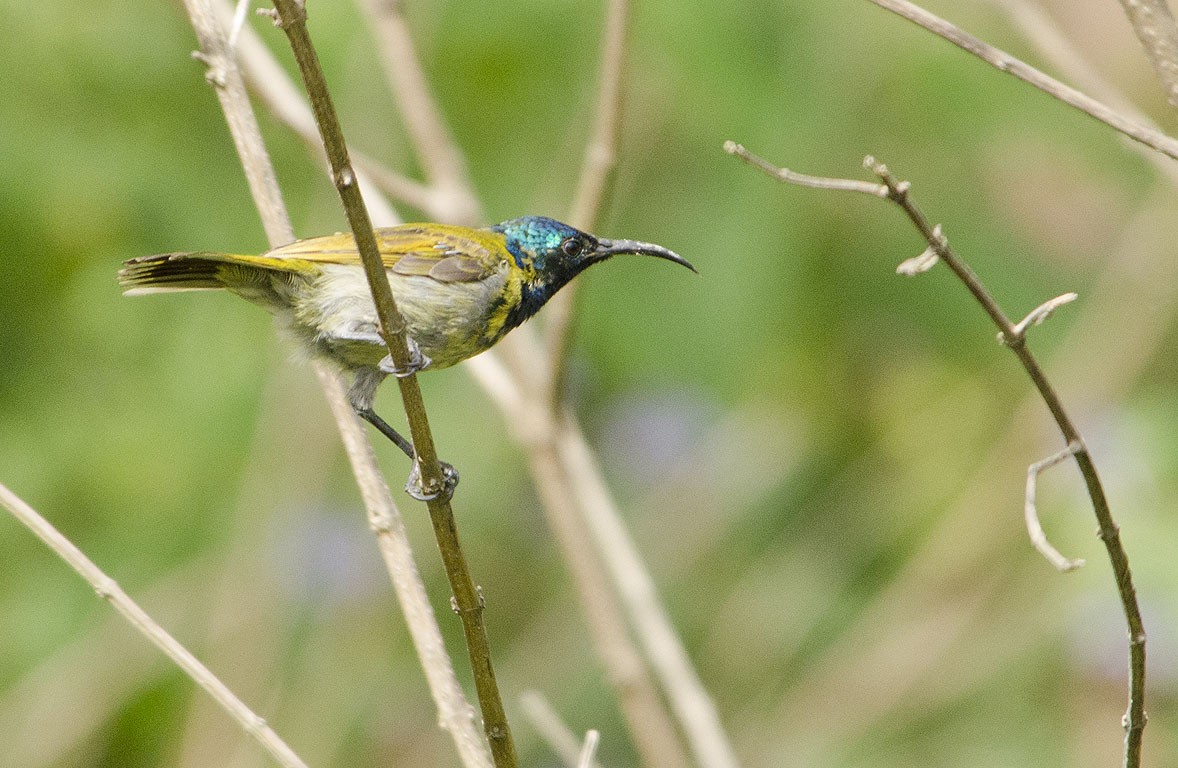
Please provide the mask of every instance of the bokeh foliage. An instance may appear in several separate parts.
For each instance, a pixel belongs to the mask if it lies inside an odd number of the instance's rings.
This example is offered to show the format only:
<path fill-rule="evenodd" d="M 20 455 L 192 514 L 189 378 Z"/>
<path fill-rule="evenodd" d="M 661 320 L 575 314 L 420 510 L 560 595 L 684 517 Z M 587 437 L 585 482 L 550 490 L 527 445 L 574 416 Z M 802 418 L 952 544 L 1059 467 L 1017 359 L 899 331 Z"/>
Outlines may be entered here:
<path fill-rule="evenodd" d="M 1178 754 L 1178 597 L 1178 417 L 1175 363 L 1174 189 L 1108 130 L 864 3 L 635 3 L 619 170 L 599 231 L 665 243 L 700 267 L 699 279 L 660 264 L 621 260 L 586 274 L 572 375 L 573 395 L 665 598 L 748 766 L 1109 765 L 1118 760 L 1124 692 L 1124 629 L 1089 511 L 1070 468 L 1043 478 L 1043 519 L 1060 549 L 1090 561 L 1082 573 L 1059 577 L 1027 546 L 1020 521 L 1024 466 L 1059 447 L 1057 438 L 980 312 L 946 273 L 901 280 L 892 267 L 923 247 L 894 210 L 870 201 L 776 186 L 719 151 L 729 137 L 798 171 L 854 176 L 868 151 L 889 162 L 1013 316 L 1069 289 L 1082 297 L 1032 336 L 1101 467 L 1137 576 L 1151 640 L 1147 764 L 1168 765 Z M 175 4 L 0 1 L 0 222 L 8 267 L 0 294 L 0 479 L 45 514 L 204 658 L 314 765 L 453 765 L 370 538 L 334 431 L 310 374 L 275 337 L 263 312 L 225 295 L 121 298 L 112 276 L 125 257 L 177 249 L 260 250 L 264 237 L 184 16 Z M 265 765 L 264 757 L 21 527 L 0 521 L 0 764 L 18 766 Z M 601 4 L 427 0 L 407 4 L 425 65 L 492 219 L 567 210 L 590 117 Z M 472 568 L 487 594 L 492 645 L 526 765 L 554 764 L 514 704 L 520 690 L 541 689 L 576 730 L 603 730 L 602 762 L 625 766 L 634 760 L 520 459 L 493 407 L 461 371 L 426 376 L 423 384 L 442 455 L 463 469 L 457 508 Z M 397 169 L 416 169 L 361 17 L 349 3 L 311 3 L 311 25 L 352 142 Z M 1068 2 L 1069 33 L 1139 104 L 1175 126 L 1116 7 Z M 297 139 L 268 118 L 262 121 L 298 232 L 311 236 L 345 226 L 331 186 Z M 422 509 L 404 508 L 451 648 L 461 642 Z M 1033 61 L 1031 50 L 989 6 L 946 2 L 937 10 Z M 391 479 L 406 471 L 402 458 L 380 446 Z M 282 35 L 251 19 L 289 64 Z"/>

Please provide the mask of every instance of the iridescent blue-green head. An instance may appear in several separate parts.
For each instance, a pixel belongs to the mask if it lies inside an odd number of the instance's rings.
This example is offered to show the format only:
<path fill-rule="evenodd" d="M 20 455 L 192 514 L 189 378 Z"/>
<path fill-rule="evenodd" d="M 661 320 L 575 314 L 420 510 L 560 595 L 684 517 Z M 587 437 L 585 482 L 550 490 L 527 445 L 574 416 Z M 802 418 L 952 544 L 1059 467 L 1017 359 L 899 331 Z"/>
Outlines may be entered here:
<path fill-rule="evenodd" d="M 690 263 L 670 250 L 657 245 L 630 240 L 613 240 L 595 237 L 561 222 L 546 217 L 530 216 L 502 222 L 489 228 L 505 235 L 507 247 L 517 265 L 525 274 L 523 295 L 520 310 L 525 318 L 533 314 L 554 294 L 587 267 L 619 254 L 647 255 L 669 260 L 696 271 Z"/>

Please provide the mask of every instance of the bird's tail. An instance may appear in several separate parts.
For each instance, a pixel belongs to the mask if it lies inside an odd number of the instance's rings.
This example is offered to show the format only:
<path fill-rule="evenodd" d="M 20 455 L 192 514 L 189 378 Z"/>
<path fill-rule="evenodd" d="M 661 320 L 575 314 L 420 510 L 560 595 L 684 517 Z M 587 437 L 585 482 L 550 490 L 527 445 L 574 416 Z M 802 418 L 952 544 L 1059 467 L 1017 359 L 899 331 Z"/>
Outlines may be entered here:
<path fill-rule="evenodd" d="M 295 271 L 296 266 L 292 261 L 263 256 L 253 256 L 208 252 L 181 252 L 139 257 L 126 261 L 116 276 L 126 295 L 138 295 L 151 293 L 236 288 L 254 281 L 266 272 L 281 271 Z"/>

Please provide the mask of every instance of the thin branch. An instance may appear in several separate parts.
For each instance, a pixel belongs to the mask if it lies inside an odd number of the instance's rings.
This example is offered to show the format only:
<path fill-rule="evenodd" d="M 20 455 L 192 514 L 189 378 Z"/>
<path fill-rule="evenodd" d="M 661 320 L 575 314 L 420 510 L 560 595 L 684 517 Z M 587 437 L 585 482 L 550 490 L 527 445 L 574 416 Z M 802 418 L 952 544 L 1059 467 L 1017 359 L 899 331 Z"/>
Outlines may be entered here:
<path fill-rule="evenodd" d="M 260 39 L 253 27 L 248 24 L 241 28 L 233 51 L 236 67 L 241 68 L 241 74 L 278 120 L 290 127 L 319 158 L 323 159 L 323 150 L 312 113 L 287 73 Z M 398 201 L 423 210 L 428 210 L 434 204 L 429 190 L 421 184 L 391 171 L 365 154 L 357 152 L 355 156 L 361 188 L 367 183 L 367 177 L 372 176 L 372 182 Z M 234 8 L 230 0 L 213 1 L 213 12 L 222 25 L 232 23 Z M 391 208 L 382 203 L 379 208 L 373 205 L 373 215 L 383 222 L 397 223 Z"/>
<path fill-rule="evenodd" d="M 536 374 L 535 360 L 543 359 L 544 351 L 536 342 L 533 328 L 525 327 L 515 331 L 500 347 L 464 364 L 505 412 L 507 422 L 511 424 L 525 401 L 520 388 L 527 385 L 529 389 L 542 385 Z M 629 674 L 611 676 L 632 732 L 649 733 L 653 730 L 645 724 L 653 718 L 664 719 L 665 715 L 655 714 L 663 709 L 658 694 L 639 697 L 652 709 L 648 712 L 642 707 L 634 705 L 633 686 L 638 676 L 646 677 L 645 665 L 626 662 L 625 658 L 640 658 L 635 653 L 624 627 L 611 635 L 615 641 L 595 643 L 607 669 L 631 669 Z M 646 624 L 659 626 L 658 632 L 665 642 L 679 650 L 672 657 L 685 668 L 679 674 L 695 681 L 695 688 L 703 690 L 664 609 L 645 619 Z M 702 697 L 707 700 L 706 710 L 711 711 L 712 726 L 703 728 L 697 740 L 722 744 L 721 752 L 731 755 L 731 749 L 705 692 Z M 568 480 L 556 473 L 556 486 L 565 488 L 560 496 L 566 501 L 555 505 L 550 501 L 545 501 L 545 508 L 553 515 L 563 514 L 577 504 L 568 487 Z M 507 366 L 496 352 L 510 353 L 520 344 L 532 350 L 526 362 L 506 354 Z M 590 475 L 594 482 L 604 484 L 596 464 L 581 471 Z M 602 648 L 624 649 L 623 662 L 618 664 L 613 656 Z M 603 511 L 615 517 L 615 526 L 623 528 L 616 506 Z M 536 447 L 534 434 L 521 440 L 530 451 Z M 676 711 L 700 710 L 697 705 L 685 704 Z M 682 686 L 673 686 L 667 695 L 674 697 Z M 634 605 L 627 602 L 627 608 L 636 622 Z M 637 559 L 637 569 L 645 574 L 644 565 Z M 659 730 L 673 734 L 674 729 L 660 726 Z M 546 482 L 534 473 L 534 480 L 541 485 Z M 574 433 L 579 436 L 579 428 L 570 420 Z M 607 591 L 602 593 L 605 600 L 613 599 Z M 582 514 L 593 514 L 597 511 L 584 510 Z M 593 621 L 587 624 L 592 629 L 597 629 Z M 659 753 L 667 753 L 666 748 L 659 748 Z M 599 553 L 608 559 L 610 553 Z M 574 577 L 579 570 L 573 567 Z"/>
<path fill-rule="evenodd" d="M 724 151 L 735 156 L 773 178 L 779 181 L 812 188 L 860 193 L 882 198 L 887 196 L 888 191 L 886 185 L 850 179 L 837 179 L 813 176 L 774 166 L 762 158 L 750 152 L 743 145 L 727 139 L 722 146 Z"/>
<path fill-rule="evenodd" d="M 1119 0 L 1148 58 L 1164 88 L 1167 99 L 1172 106 L 1178 107 L 1178 26 L 1165 0 Z"/>
<path fill-rule="evenodd" d="M 1080 445 L 1071 443 L 1062 450 L 1047 458 L 1028 465 L 1024 509 L 1025 521 L 1030 539 L 1034 547 L 1056 568 L 1062 572 L 1069 572 L 1082 566 L 1086 562 L 1082 559 L 1071 559 L 1064 556 L 1049 542 L 1043 529 L 1037 511 L 1036 494 L 1037 478 L 1040 473 L 1065 461 L 1079 451 Z"/>
<path fill-rule="evenodd" d="M 621 82 L 624 70 L 626 33 L 629 11 L 629 0 L 609 0 L 601 43 L 597 95 L 593 110 L 593 122 L 585 148 L 578 185 L 568 215 L 569 224 L 587 231 L 595 229 L 603 197 L 616 167 L 621 109 Z M 580 282 L 574 282 L 567 286 L 549 302 L 546 311 L 546 343 L 549 353 L 549 363 L 544 370 L 545 401 L 558 405 L 563 389 L 568 358 L 571 350 Z"/>
<path fill-rule="evenodd" d="M 465 159 L 429 89 L 399 0 L 362 0 L 361 5 L 372 21 L 379 43 L 377 47 L 389 83 L 416 154 L 436 201 L 437 218 L 449 222 L 476 225 L 484 224 L 484 214 L 468 172 Z"/>
<path fill-rule="evenodd" d="M 1069 447 L 1074 446 L 1072 454 L 1083 477 L 1099 526 L 1098 535 L 1104 543 L 1112 566 L 1129 632 L 1130 675 L 1128 708 L 1123 719 L 1125 734 L 1125 750 L 1124 765 L 1128 768 L 1140 767 L 1142 733 L 1146 723 L 1144 707 L 1145 657 L 1146 636 L 1127 557 L 1119 537 L 1119 528 L 1113 518 L 1097 471 L 1081 435 L 1035 357 L 1026 346 L 1025 337 L 1008 318 L 974 272 L 950 247 L 938 228 L 931 224 L 909 197 L 910 183 L 896 181 L 885 165 L 868 156 L 863 164 L 882 181 L 888 190 L 887 198 L 900 207 L 938 257 L 954 272 L 998 327 L 1004 344 L 1016 355 L 1054 419 Z M 781 179 L 779 175 L 768 173 L 771 177 Z"/>
<path fill-rule="evenodd" d="M 397 378 L 416 454 L 415 466 L 419 470 L 429 512 L 464 631 L 486 733 L 497 768 L 508 768 L 517 765 L 514 745 L 494 673 L 483 615 L 484 600 L 472 581 L 460 543 L 453 514 L 416 375 L 412 374 Z M 306 9 L 295 0 L 276 0 L 275 5 L 280 25 L 289 40 L 300 69 L 332 169 L 332 177 L 347 214 L 377 310 L 382 333 L 396 368 L 403 371 L 412 368 L 404 321 L 395 302 L 365 205 L 349 160 L 346 145 L 318 58 L 306 29 Z"/>
<path fill-rule="evenodd" d="M 592 768 L 601 733 L 592 729 L 587 731 L 582 749 L 575 764 L 575 768 Z"/>
<path fill-rule="evenodd" d="M 200 51 L 193 55 L 208 66 L 206 80 L 213 86 L 227 122 L 253 198 L 269 242 L 275 246 L 293 241 L 295 237 L 274 172 L 261 137 L 261 133 L 242 81 L 236 58 L 229 50 L 221 23 L 208 0 L 185 0 L 185 6 L 200 46 Z"/>
<path fill-rule="evenodd" d="M 213 697 L 222 708 L 241 725 L 246 734 L 258 742 L 279 764 L 289 768 L 306 768 L 305 764 L 269 726 L 264 719 L 253 712 L 206 667 L 134 602 L 111 577 L 107 575 L 71 542 L 31 507 L 0 483 L 0 503 L 19 521 L 31 530 L 53 551 L 66 562 L 94 589 L 98 596 L 110 603 L 136 630 L 162 651 L 194 681 Z"/>
<path fill-rule="evenodd" d="M 692 663 L 659 596 L 654 583 L 624 523 L 591 449 L 570 412 L 566 410 L 560 422 L 557 437 L 560 460 L 581 508 L 581 514 L 590 531 L 647 655 L 662 684 L 697 763 L 704 768 L 736 768 L 739 764 L 715 706 Z"/>
<path fill-rule="evenodd" d="M 524 713 L 535 730 L 564 764 L 571 766 L 578 765 L 580 745 L 574 733 L 564 722 L 540 691 L 530 690 L 521 694 L 519 702 Z M 601 768 L 597 762 L 591 759 L 588 768 Z"/>
<path fill-rule="evenodd" d="M 340 430 L 346 450 L 353 459 L 353 472 L 367 510 L 369 526 L 376 535 L 378 547 L 389 571 L 403 576 L 392 580 L 438 711 L 438 721 L 452 736 L 464 765 L 470 768 L 489 768 L 491 761 L 477 727 L 475 711 L 466 698 L 456 677 L 423 582 L 414 560 L 404 522 L 381 475 L 356 469 L 376 464 L 376 458 L 363 424 L 358 420 L 347 401 L 345 384 L 332 370 L 318 370 L 319 377 Z"/>
<path fill-rule="evenodd" d="M 471 708 L 466 702 L 447 655 L 432 650 L 443 647 L 440 630 L 432 611 L 405 597 L 410 591 L 424 595 L 424 586 L 399 522 L 399 514 L 370 450 L 359 450 L 347 436 L 356 429 L 355 416 L 349 410 L 337 372 L 325 361 L 311 361 L 324 387 L 326 400 L 338 416 L 338 425 L 371 520 L 383 520 L 378 540 L 438 709 L 440 725 L 450 733 L 466 768 L 485 768 L 491 761 L 469 714 Z M 186 5 L 201 45 L 202 57 L 219 64 L 218 77 L 209 80 L 215 84 L 256 202 L 273 247 L 294 239 L 271 164 L 234 57 L 227 56 L 224 37 L 209 0 L 186 0 Z M 251 39 L 252 30 L 246 26 L 244 40 Z"/>
<path fill-rule="evenodd" d="M 869 0 L 873 3 L 904 18 L 949 41 L 998 69 L 1026 82 L 1053 97 L 1083 112 L 1129 137 L 1174 159 L 1178 159 L 1178 140 L 1131 120 L 1081 92 L 1058 81 L 1037 69 L 906 0 Z"/>
<path fill-rule="evenodd" d="M 667 713 L 643 659 L 629 638 L 624 616 L 610 589 L 609 578 L 590 544 L 592 538 L 586 527 L 585 515 L 576 513 L 582 500 L 570 479 L 554 444 L 552 429 L 539 433 L 541 439 L 529 443 L 529 466 L 549 524 L 573 576 L 594 648 L 616 693 L 632 740 L 646 768 L 684 768 L 688 763 L 674 726 Z"/>
<path fill-rule="evenodd" d="M 1004 11 L 1027 40 L 1034 45 L 1037 51 L 1057 68 L 1065 72 L 1082 87 L 1125 116 L 1158 131 L 1157 124 L 1137 109 L 1127 97 L 1089 64 L 1085 58 L 1065 36 L 1051 17 L 1036 5 L 1017 0 L 990 0 Z M 1178 165 L 1144 145 L 1128 141 L 1129 146 L 1174 184 L 1178 185 Z"/>

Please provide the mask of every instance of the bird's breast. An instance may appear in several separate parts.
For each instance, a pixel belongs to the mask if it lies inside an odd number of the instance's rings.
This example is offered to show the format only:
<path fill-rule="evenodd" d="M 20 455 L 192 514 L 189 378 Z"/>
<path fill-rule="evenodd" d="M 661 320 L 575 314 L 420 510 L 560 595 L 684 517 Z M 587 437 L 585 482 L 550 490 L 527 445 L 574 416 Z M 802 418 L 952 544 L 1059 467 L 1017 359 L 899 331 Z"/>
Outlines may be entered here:
<path fill-rule="evenodd" d="M 431 361 L 431 368 L 448 367 L 488 349 L 512 327 L 509 323 L 514 309 L 520 302 L 520 281 L 505 264 L 480 281 L 446 282 L 426 276 L 388 273 L 397 307 L 405 320 L 407 332 Z M 296 302 L 295 323 L 310 332 L 329 355 L 352 367 L 375 365 L 387 354 L 377 335 L 377 316 L 362 268 L 350 265 L 325 265 L 320 275 L 309 281 Z"/>

